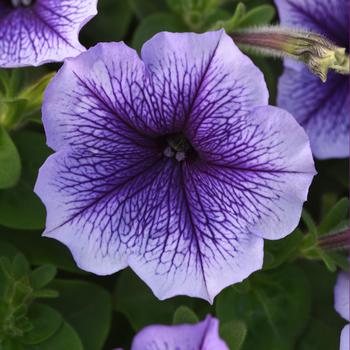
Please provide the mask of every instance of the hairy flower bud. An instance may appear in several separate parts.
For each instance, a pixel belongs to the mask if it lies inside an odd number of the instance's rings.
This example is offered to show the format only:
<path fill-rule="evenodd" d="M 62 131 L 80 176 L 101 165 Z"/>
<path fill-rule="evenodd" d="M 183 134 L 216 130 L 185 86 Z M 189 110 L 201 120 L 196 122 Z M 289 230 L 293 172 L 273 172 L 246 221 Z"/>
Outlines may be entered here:
<path fill-rule="evenodd" d="M 241 48 L 255 51 L 262 54 L 277 57 L 289 57 L 299 61 L 304 62 L 315 75 L 319 76 L 324 83 L 327 78 L 327 72 L 331 69 L 341 74 L 349 74 L 349 57 L 344 48 L 339 47 L 322 35 L 310 32 L 275 26 L 271 27 L 263 27 L 238 31 L 232 34 L 234 40 Z"/>

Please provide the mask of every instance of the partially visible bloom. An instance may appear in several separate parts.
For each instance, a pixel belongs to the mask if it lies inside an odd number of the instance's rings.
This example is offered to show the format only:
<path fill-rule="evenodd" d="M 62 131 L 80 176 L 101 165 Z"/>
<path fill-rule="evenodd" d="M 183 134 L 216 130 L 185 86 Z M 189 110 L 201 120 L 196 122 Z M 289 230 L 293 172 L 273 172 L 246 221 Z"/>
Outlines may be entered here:
<path fill-rule="evenodd" d="M 337 282 L 335 288 L 335 309 L 342 317 L 348 321 L 350 321 L 349 315 L 350 311 L 349 306 L 350 293 L 349 280 L 349 276 L 346 272 L 341 272 L 338 276 Z M 349 339 L 350 325 L 346 325 L 342 331 L 341 335 L 340 346 L 340 350 L 349 350 Z"/>
<path fill-rule="evenodd" d="M 80 30 L 97 12 L 97 0 L 86 0 L 82 1 L 76 0 L 3 0 L 0 3 L 0 67 L 10 68 L 11 67 L 34 66 L 40 65 L 45 63 L 62 61 L 68 57 L 74 57 L 86 49 L 79 42 L 78 34 Z"/>
<path fill-rule="evenodd" d="M 307 136 L 291 115 L 278 108 L 267 106 L 268 93 L 262 74 L 223 31 L 202 34 L 184 33 L 160 33 L 145 44 L 142 50 L 142 59 L 123 43 L 100 44 L 75 58 L 67 60 L 46 91 L 43 107 L 43 120 L 49 146 L 56 151 L 41 168 L 35 189 L 47 208 L 46 236 L 55 238 L 68 245 L 80 268 L 99 274 L 111 274 L 129 265 L 152 289 L 160 299 L 182 294 L 204 298 L 210 301 L 226 286 L 242 280 L 263 265 L 263 238 L 276 239 L 286 236 L 296 227 L 315 170 Z"/>
<path fill-rule="evenodd" d="M 280 79 L 278 93 L 278 104 L 292 113 L 304 128 L 309 136 L 313 154 L 320 159 L 349 157 L 349 119 L 350 109 L 349 76 L 329 72 L 327 82 L 323 83 L 304 66 L 299 63 L 286 60 L 284 73 Z M 282 26 L 292 27 L 309 30 L 323 35 L 334 42 L 337 46 L 345 48 L 349 54 L 349 0 L 316 0 L 312 1 L 300 0 L 275 0 L 278 8 Z"/>
<path fill-rule="evenodd" d="M 172 326 L 153 325 L 145 328 L 136 335 L 132 343 L 131 350 L 215 350 L 230 350 L 226 344 L 219 336 L 219 323 L 217 319 L 210 316 L 207 316 L 205 320 L 193 325 L 188 324 Z"/>

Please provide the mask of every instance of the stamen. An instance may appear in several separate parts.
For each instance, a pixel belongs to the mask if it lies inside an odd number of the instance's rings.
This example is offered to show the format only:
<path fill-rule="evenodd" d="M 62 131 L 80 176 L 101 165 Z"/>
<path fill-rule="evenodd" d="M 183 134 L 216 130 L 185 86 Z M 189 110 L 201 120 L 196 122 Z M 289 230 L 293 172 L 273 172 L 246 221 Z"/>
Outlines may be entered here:
<path fill-rule="evenodd" d="M 163 152 L 163 154 L 167 157 L 172 158 L 175 154 L 175 153 L 172 149 L 172 148 L 168 146 L 168 147 L 165 148 Z"/>
<path fill-rule="evenodd" d="M 180 162 L 185 160 L 186 157 L 185 152 L 177 152 L 175 156 L 176 160 Z"/>
<path fill-rule="evenodd" d="M 32 0 L 11 0 L 12 6 L 16 8 L 22 6 L 27 7 L 31 5 L 32 5 L 33 0 L 32 2 Z"/>

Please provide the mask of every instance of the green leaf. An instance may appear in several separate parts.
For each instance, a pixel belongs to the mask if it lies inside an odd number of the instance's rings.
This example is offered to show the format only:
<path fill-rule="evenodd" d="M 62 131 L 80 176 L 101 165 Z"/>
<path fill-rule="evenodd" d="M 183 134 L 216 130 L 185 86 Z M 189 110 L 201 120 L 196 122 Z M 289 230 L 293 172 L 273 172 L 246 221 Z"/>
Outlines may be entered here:
<path fill-rule="evenodd" d="M 0 125 L 0 189 L 9 188 L 15 186 L 18 181 L 20 177 L 21 171 L 21 162 L 19 154 L 16 147 L 11 138 L 5 129 Z"/>
<path fill-rule="evenodd" d="M 85 350 L 77 332 L 66 322 L 63 323 L 57 332 L 53 336 L 41 343 L 36 345 L 26 346 L 26 350 L 81 350 Z"/>
<path fill-rule="evenodd" d="M 306 226 L 308 230 L 312 237 L 316 239 L 318 235 L 318 230 L 316 224 L 313 219 L 311 215 L 304 209 L 302 213 L 302 219 Z"/>
<path fill-rule="evenodd" d="M 133 273 L 129 270 L 124 270 L 119 275 L 119 276 L 114 293 L 114 308 L 125 315 L 131 324 L 135 331 L 137 331 L 150 324 L 172 324 L 174 313 L 179 306 L 188 306 L 197 313 L 201 319 L 208 311 L 208 304 L 199 300 L 197 305 L 193 298 L 177 297 L 162 301 L 156 298 L 148 287 Z"/>
<path fill-rule="evenodd" d="M 41 343 L 55 334 L 55 333 L 61 326 L 63 322 L 62 316 L 55 310 L 48 306 L 43 304 L 35 303 L 30 308 L 28 314 L 29 319 L 33 326 L 32 330 L 24 335 L 21 339 L 22 344 L 36 344 Z"/>
<path fill-rule="evenodd" d="M 311 318 L 310 324 L 305 333 L 301 338 L 296 350 L 322 350 L 339 349 L 340 330 L 339 332 L 333 327 L 327 324 L 322 320 Z"/>
<path fill-rule="evenodd" d="M 265 4 L 267 5 L 262 5 L 255 7 L 244 15 L 240 20 L 237 25 L 238 26 L 235 27 L 240 28 L 255 26 L 259 26 L 269 24 L 275 16 L 276 12 L 274 6 L 270 5 Z"/>
<path fill-rule="evenodd" d="M 136 15 L 139 19 L 142 19 L 154 13 L 167 10 L 167 8 L 166 4 L 164 0 L 129 0 L 129 2 L 130 6 Z"/>
<path fill-rule="evenodd" d="M 253 275 L 243 283 L 227 288 L 217 297 L 216 308 L 217 315 L 221 322 L 224 323 L 234 320 L 240 320 L 246 323 L 248 331 L 242 350 L 293 350 L 297 339 L 304 329 L 310 315 L 311 298 L 309 285 L 302 270 L 293 265 L 285 265 L 275 270 L 267 271 L 261 271 Z"/>
<path fill-rule="evenodd" d="M 25 111 L 27 107 L 28 103 L 28 99 L 18 98 L 12 98 L 5 100 L 1 101 L 1 106 L 3 111 L 2 114 L 3 114 L 2 119 L 3 117 L 2 125 L 9 130 L 18 128 L 21 124 L 24 118 L 26 112 Z"/>
<path fill-rule="evenodd" d="M 156 13 L 147 17 L 140 22 L 135 31 L 132 41 L 132 45 L 135 49 L 140 50 L 145 41 L 151 38 L 152 36 L 161 31 L 183 32 L 188 30 L 186 26 L 182 21 L 179 16 L 169 13 Z"/>
<path fill-rule="evenodd" d="M 39 168 L 51 153 L 45 144 L 45 138 L 42 134 L 32 131 L 22 130 L 13 134 L 13 138 L 20 154 L 22 161 L 22 174 L 20 179 L 16 186 L 10 189 L 0 191 L 0 225 L 6 226 L 11 228 L 28 229 L 39 229 L 44 227 L 45 223 L 45 210 L 43 205 L 37 196 L 33 193 L 34 184 L 36 180 Z"/>
<path fill-rule="evenodd" d="M 60 295 L 59 294 L 56 290 L 48 289 L 41 289 L 37 290 L 34 290 L 33 293 L 33 297 L 36 298 L 56 298 Z"/>
<path fill-rule="evenodd" d="M 19 252 L 19 251 L 14 245 L 0 241 L 0 256 L 9 258 L 11 261 Z M 2 238 L 1 235 L 1 231 L 0 234 L 0 238 Z"/>
<path fill-rule="evenodd" d="M 234 14 L 228 20 L 222 21 L 223 20 L 216 22 L 216 24 L 211 28 L 214 29 L 224 28 L 227 33 L 231 33 L 238 25 L 238 24 L 246 13 L 246 7 L 244 3 L 240 2 L 236 6 Z"/>
<path fill-rule="evenodd" d="M 57 272 L 57 270 L 55 266 L 51 265 L 44 265 L 37 268 L 33 271 L 32 272 L 30 276 L 31 286 L 35 289 L 39 289 L 44 287 L 50 282 L 53 280 Z"/>
<path fill-rule="evenodd" d="M 4 95 L 5 96 L 9 86 L 10 70 L 8 69 L 4 69 L 0 68 L 0 95 Z"/>
<path fill-rule="evenodd" d="M 7 95 L 7 96 L 12 97 L 16 96 L 18 92 L 21 88 L 25 79 L 25 68 L 17 68 L 15 69 L 11 69 L 10 74 L 10 78 L 8 86 Z"/>
<path fill-rule="evenodd" d="M 3 299 L 6 292 L 7 286 L 6 279 L 7 281 L 6 272 L 3 270 L 7 270 L 10 275 L 11 267 L 11 262 L 14 258 L 16 255 L 20 253 L 13 245 L 5 243 L 0 241 L 0 305 L 1 303 L 2 298 Z M 1 238 L 1 233 L 0 236 Z"/>
<path fill-rule="evenodd" d="M 73 272 L 83 274 L 85 273 L 77 267 L 67 247 L 56 240 L 42 236 L 41 232 L 23 230 L 23 231 L 12 230 L 0 226 L 0 235 L 2 240 L 12 244 L 18 248 L 27 258 L 33 265 L 38 265 L 49 264 L 54 265 L 65 271 Z"/>
<path fill-rule="evenodd" d="M 321 222 L 318 228 L 318 234 L 323 235 L 331 232 L 347 217 L 349 208 L 349 202 L 348 198 L 343 198 L 337 202 L 328 213 Z"/>
<path fill-rule="evenodd" d="M 19 94 L 19 98 L 28 101 L 26 107 L 26 113 L 31 113 L 41 108 L 44 92 L 47 86 L 53 77 L 57 72 L 51 72 L 46 74 L 39 79 L 30 85 Z"/>
<path fill-rule="evenodd" d="M 282 239 L 278 240 L 266 240 L 264 243 L 264 269 L 274 269 L 295 256 L 303 240 L 303 235 L 300 230 L 296 229 L 293 233 Z"/>
<path fill-rule="evenodd" d="M 81 41 L 84 46 L 88 47 L 94 45 L 98 42 L 122 41 L 126 35 L 132 19 L 132 10 L 128 1 L 122 0 L 105 0 L 98 2 L 98 13 L 103 15 L 96 16 L 80 31 Z"/>
<path fill-rule="evenodd" d="M 110 295 L 102 287 L 88 282 L 76 280 L 56 280 L 50 284 L 50 288 L 59 291 L 59 298 L 45 301 L 47 304 L 53 307 L 60 312 L 66 321 L 73 326 L 76 331 L 79 335 L 85 350 L 97 350 L 102 348 L 109 332 L 111 320 L 112 307 Z M 68 347 L 62 347 L 62 349 L 71 349 Z"/>
<path fill-rule="evenodd" d="M 235 320 L 224 323 L 220 327 L 220 335 L 222 339 L 226 342 L 230 349 L 231 350 L 240 350 L 242 347 L 244 343 L 245 339 L 247 335 L 247 327 L 244 322 Z"/>
<path fill-rule="evenodd" d="M 181 306 L 174 312 L 173 323 L 174 325 L 181 324 L 195 324 L 199 322 L 199 320 L 197 316 L 189 307 L 185 306 Z"/>
<path fill-rule="evenodd" d="M 30 271 L 30 266 L 27 260 L 23 254 L 19 253 L 20 254 L 17 254 L 12 262 L 12 276 L 17 280 L 23 277 L 28 275 Z"/>
<path fill-rule="evenodd" d="M 345 322 L 337 313 L 334 308 L 334 288 L 336 281 L 337 275 L 328 271 L 320 262 L 316 262 L 304 261 L 302 266 L 311 287 L 312 299 L 312 308 L 311 312 L 312 316 L 309 320 L 308 325 L 304 332 L 299 339 L 296 350 L 322 350 L 339 349 L 339 342 L 340 334 Z"/>

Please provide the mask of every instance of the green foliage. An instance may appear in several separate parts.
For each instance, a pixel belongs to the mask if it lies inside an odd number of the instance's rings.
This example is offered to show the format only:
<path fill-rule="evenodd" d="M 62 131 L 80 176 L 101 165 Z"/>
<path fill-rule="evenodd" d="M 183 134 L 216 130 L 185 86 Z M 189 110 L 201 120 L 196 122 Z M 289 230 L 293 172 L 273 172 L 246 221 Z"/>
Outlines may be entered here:
<path fill-rule="evenodd" d="M 302 218 L 308 232 L 305 236 L 299 249 L 302 256 L 309 259 L 321 259 L 329 270 L 334 272 L 339 267 L 343 269 L 348 269 L 348 263 L 344 254 L 340 251 L 333 250 L 338 247 L 332 243 L 332 236 L 342 230 L 348 229 L 348 206 L 349 208 L 348 198 L 342 198 L 331 207 L 318 226 L 309 213 L 305 209 L 303 212 Z M 348 237 L 347 239 L 347 247 L 348 245 Z"/>
<path fill-rule="evenodd" d="M 83 345 L 76 331 L 67 323 L 63 321 L 63 323 L 57 332 L 53 336 L 49 338 L 45 341 L 39 344 L 33 345 L 30 347 L 26 347 L 26 349 L 31 350 L 60 350 L 64 349 L 75 350 L 84 350 Z"/>
<path fill-rule="evenodd" d="M 54 290 L 47 289 L 43 289 L 55 277 L 56 269 L 51 266 L 42 266 L 32 271 L 26 258 L 13 247 L 6 244 L 0 244 L 0 250 L 1 254 L 0 265 L 0 346 L 11 349 L 16 346 L 40 344 L 44 342 L 54 335 L 61 325 L 63 321 L 59 313 L 47 306 L 35 302 L 38 298 L 42 299 L 48 297 L 57 296 Z"/>
<path fill-rule="evenodd" d="M 16 186 L 10 189 L 0 190 L 0 225 L 6 226 L 11 228 L 26 229 L 38 229 L 44 227 L 45 219 L 45 210 L 43 205 L 38 198 L 33 192 L 34 184 L 37 177 L 39 168 L 50 154 L 50 152 L 45 143 L 45 137 L 40 133 L 27 130 L 22 130 L 13 134 L 13 140 L 16 145 L 22 160 L 22 174 Z"/>
<path fill-rule="evenodd" d="M 220 335 L 225 342 L 226 342 L 230 349 L 231 350 L 238 350 L 242 349 L 242 347 L 246 338 L 248 332 L 246 324 L 242 321 L 233 320 L 227 322 L 220 325 Z"/>
<path fill-rule="evenodd" d="M 199 320 L 197 316 L 189 307 L 185 306 L 179 306 L 181 307 L 177 308 L 174 314 L 173 319 L 173 323 L 174 325 L 179 324 L 195 324 L 199 322 Z"/>
<path fill-rule="evenodd" d="M 255 7 L 254 8 L 243 15 L 238 22 L 236 28 L 242 28 L 261 25 L 265 25 L 270 23 L 275 16 L 276 12 L 274 7 L 270 5 L 263 5 Z"/>
<path fill-rule="evenodd" d="M 274 7 L 266 4 L 255 7 L 250 10 L 247 10 L 247 6 L 242 2 L 239 2 L 236 6 L 235 10 L 233 14 L 229 19 L 222 21 L 217 21 L 213 28 L 213 29 L 224 28 L 227 33 L 231 33 L 238 29 L 257 26 L 262 25 L 266 25 L 270 23 L 275 16 L 276 12 Z"/>
<path fill-rule="evenodd" d="M 318 262 L 303 262 L 301 265 L 310 283 L 312 296 L 312 306 L 311 315 L 308 324 L 298 342 L 296 350 L 322 350 L 339 349 L 339 340 L 341 330 L 345 322 L 336 312 L 333 305 L 334 295 L 334 288 L 336 281 L 336 274 L 329 272 Z"/>
<path fill-rule="evenodd" d="M 20 157 L 18 153 L 17 149 L 11 138 L 6 130 L 0 125 L 0 190 L 3 189 L 13 187 L 18 181 L 20 176 L 21 170 L 21 164 Z"/>
<path fill-rule="evenodd" d="M 68 248 L 57 241 L 46 237 L 42 237 L 42 232 L 38 231 L 18 230 L 14 230 L 3 227 L 0 226 L 0 236 L 2 241 L 10 243 L 16 246 L 26 256 L 30 263 L 35 265 L 50 264 L 55 266 L 62 270 L 82 274 L 85 273 L 77 268 L 69 251 Z"/>
<path fill-rule="evenodd" d="M 294 260 L 296 256 L 299 252 L 300 246 L 302 244 L 304 236 L 300 230 L 296 229 L 293 233 L 282 239 L 274 241 L 275 240 L 268 240 L 265 242 L 264 263 L 264 268 L 265 270 L 277 268 L 278 267 L 287 261 Z"/>
<path fill-rule="evenodd" d="M 177 297 L 162 301 L 158 300 L 144 283 L 129 270 L 125 270 L 120 273 L 114 292 L 114 306 L 117 311 L 123 313 L 128 319 L 135 331 L 137 331 L 149 324 L 172 324 L 175 312 L 180 306 L 189 308 L 194 311 L 196 315 L 198 315 L 200 319 L 210 312 L 209 305 L 202 301 L 184 297 Z"/>
<path fill-rule="evenodd" d="M 304 329 L 310 316 L 311 296 L 309 284 L 302 270 L 292 265 L 287 265 L 274 270 L 255 273 L 247 280 L 240 284 L 232 286 L 226 289 L 217 297 L 216 304 L 216 309 L 217 315 L 223 324 L 230 321 L 243 321 L 247 327 L 247 335 L 243 345 L 242 350 L 254 349 L 259 350 L 293 350 L 298 338 Z"/>
<path fill-rule="evenodd" d="M 29 332 L 25 333 L 21 339 L 21 343 L 28 345 L 33 345 L 42 343 L 54 335 L 58 330 L 61 326 L 63 322 L 62 316 L 56 311 L 48 306 L 43 304 L 35 303 L 30 308 L 28 313 L 28 317 L 30 320 L 33 328 Z"/>
<path fill-rule="evenodd" d="M 157 12 L 162 12 L 167 10 L 167 5 L 165 0 L 129 0 L 129 4 L 133 11 L 136 16 L 141 20 L 146 17 Z"/>
<path fill-rule="evenodd" d="M 177 15 L 169 13 L 156 13 L 151 15 L 140 21 L 140 23 L 136 29 L 134 33 L 132 42 L 132 46 L 138 50 L 140 50 L 144 42 L 151 38 L 152 36 L 161 31 L 183 32 L 187 30 L 186 26 L 181 21 Z"/>
<path fill-rule="evenodd" d="M 99 42 L 106 42 L 123 40 L 131 23 L 132 17 L 132 10 L 128 1 L 124 0 L 103 0 L 98 2 L 98 12 L 105 14 L 102 16 L 95 16 L 83 29 L 81 33 L 82 43 L 88 47 L 93 46 Z"/>
<path fill-rule="evenodd" d="M 45 74 L 43 73 L 38 77 L 29 70 L 21 69 L 16 69 L 5 71 L 0 69 L 0 75 L 2 78 L 2 89 L 0 89 L 0 125 L 8 129 L 17 129 L 29 122 L 32 121 L 40 122 L 39 111 L 41 107 L 44 91 L 54 74 L 53 72 Z"/>
<path fill-rule="evenodd" d="M 338 231 L 345 228 L 348 224 L 347 218 L 349 210 L 349 198 L 343 198 L 337 202 L 329 211 L 325 216 L 318 227 L 318 231 L 319 235 L 329 234 L 329 233 Z M 346 226 L 344 228 L 344 222 Z"/>
<path fill-rule="evenodd" d="M 111 320 L 112 304 L 110 294 L 106 292 L 103 288 L 95 284 L 84 281 L 74 280 L 56 280 L 49 286 L 59 292 L 59 298 L 48 301 L 48 304 L 53 307 L 61 313 L 66 321 L 74 328 L 82 341 L 85 350 L 94 350 L 101 349 L 105 341 L 110 329 Z"/>
<path fill-rule="evenodd" d="M 112 306 L 110 294 L 98 285 L 84 281 L 74 280 L 53 280 L 56 274 L 56 268 L 51 265 L 42 265 L 32 270 L 27 259 L 11 245 L 0 243 L 0 348 L 12 350 L 16 348 L 33 350 L 38 349 L 71 349 L 98 350 L 102 349 L 110 329 Z M 38 298 L 42 299 L 41 303 L 36 302 Z"/>

